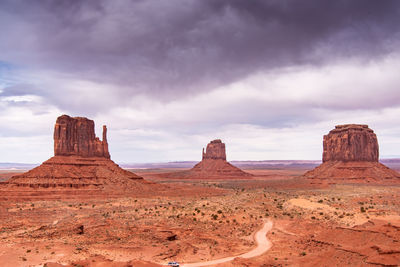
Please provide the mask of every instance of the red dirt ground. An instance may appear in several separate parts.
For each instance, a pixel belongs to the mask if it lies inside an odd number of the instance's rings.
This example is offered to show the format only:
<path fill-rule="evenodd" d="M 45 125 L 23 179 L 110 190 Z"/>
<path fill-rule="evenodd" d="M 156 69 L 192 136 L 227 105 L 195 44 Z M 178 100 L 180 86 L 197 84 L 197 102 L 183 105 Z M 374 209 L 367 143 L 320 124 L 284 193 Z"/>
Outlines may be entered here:
<path fill-rule="evenodd" d="M 245 170 L 255 175 L 250 179 L 199 179 L 164 178 L 158 174 L 167 170 L 133 170 L 150 182 L 160 183 L 160 191 L 155 187 L 153 192 L 125 194 L 76 191 L 62 192 L 52 189 L 45 190 L 45 194 L 39 194 L 32 191 L 21 193 L 2 192 L 0 199 L 0 266 L 41 266 L 50 262 L 68 266 L 150 266 L 175 261 L 182 263 L 222 258 L 247 252 L 255 246 L 252 235 L 267 217 L 274 222 L 273 228 L 267 235 L 273 244 L 271 249 L 263 255 L 248 259 L 238 259 L 217 266 L 400 266 L 400 186 L 375 184 L 332 184 L 316 185 L 300 178 L 304 170 L 289 169 L 271 170 Z"/>

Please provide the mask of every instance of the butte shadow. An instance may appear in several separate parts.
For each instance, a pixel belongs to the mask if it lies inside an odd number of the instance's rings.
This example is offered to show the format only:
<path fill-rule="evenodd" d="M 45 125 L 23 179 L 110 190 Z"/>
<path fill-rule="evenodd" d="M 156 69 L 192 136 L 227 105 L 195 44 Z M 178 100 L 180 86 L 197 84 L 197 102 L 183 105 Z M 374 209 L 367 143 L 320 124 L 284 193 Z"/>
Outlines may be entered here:
<path fill-rule="evenodd" d="M 149 193 L 163 188 L 163 186 L 144 180 L 143 178 L 129 171 L 122 169 L 110 159 L 110 155 L 108 150 L 107 133 L 107 128 L 103 125 L 103 141 L 95 136 L 94 125 L 94 121 L 83 117 L 71 117 L 67 115 L 58 116 L 54 129 L 54 156 L 37 167 L 25 173 L 11 177 L 8 181 L 2 183 L 0 189 L 1 190 L 25 192 L 31 191 L 34 196 L 38 192 L 50 192 L 74 194 L 85 194 L 103 192 L 114 192 L 133 194 Z"/>
<path fill-rule="evenodd" d="M 303 177 L 314 183 L 396 183 L 400 182 L 400 174 L 384 165 L 379 162 L 379 148 L 376 135 L 367 125 L 349 124 L 337 126 L 323 137 L 323 163 L 314 169 L 305 173 Z"/>
<path fill-rule="evenodd" d="M 173 178 L 214 179 L 230 179 L 251 178 L 253 175 L 242 170 L 238 168 L 227 162 L 226 157 L 226 153 L 225 144 L 219 139 L 217 139 L 212 141 L 207 145 L 206 150 L 202 152 L 202 161 L 196 164 L 192 169 L 185 171 L 163 174 L 161 175 L 168 178 Z"/>

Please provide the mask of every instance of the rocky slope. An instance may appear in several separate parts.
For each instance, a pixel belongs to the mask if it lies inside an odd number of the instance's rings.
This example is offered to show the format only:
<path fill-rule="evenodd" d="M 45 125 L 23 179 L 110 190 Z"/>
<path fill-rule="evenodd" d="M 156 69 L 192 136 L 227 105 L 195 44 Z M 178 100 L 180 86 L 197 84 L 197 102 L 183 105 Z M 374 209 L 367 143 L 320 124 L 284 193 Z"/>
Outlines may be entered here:
<path fill-rule="evenodd" d="M 39 166 L 25 173 L 11 177 L 7 182 L 2 183 L 1 190 L 23 190 L 52 189 L 118 190 L 134 192 L 137 191 L 149 191 L 153 190 L 153 186 L 142 178 L 131 172 L 125 170 L 121 168 L 110 159 L 110 155 L 108 149 L 106 126 L 103 126 L 103 140 L 101 141 L 95 136 L 94 127 L 94 122 L 86 118 L 78 117 L 73 118 L 66 115 L 62 115 L 57 119 L 54 130 L 54 150 L 55 156 L 44 162 Z"/>
<path fill-rule="evenodd" d="M 219 139 L 211 141 L 206 148 L 206 153 L 203 147 L 202 161 L 198 163 L 191 169 L 187 171 L 178 172 L 167 174 L 162 175 L 169 178 L 195 178 L 208 179 L 241 178 L 248 178 L 252 176 L 250 173 L 245 172 L 226 161 L 226 155 L 225 144 Z"/>
<path fill-rule="evenodd" d="M 371 182 L 380 183 L 395 183 L 400 182 L 400 174 L 393 170 L 378 162 L 379 158 L 379 148 L 377 138 L 374 132 L 366 125 L 349 124 L 347 125 L 341 125 L 337 126 L 326 135 L 323 137 L 323 163 L 314 169 L 305 173 L 304 177 L 312 180 L 317 183 L 322 182 L 334 183 L 341 182 L 346 182 L 367 183 Z"/>

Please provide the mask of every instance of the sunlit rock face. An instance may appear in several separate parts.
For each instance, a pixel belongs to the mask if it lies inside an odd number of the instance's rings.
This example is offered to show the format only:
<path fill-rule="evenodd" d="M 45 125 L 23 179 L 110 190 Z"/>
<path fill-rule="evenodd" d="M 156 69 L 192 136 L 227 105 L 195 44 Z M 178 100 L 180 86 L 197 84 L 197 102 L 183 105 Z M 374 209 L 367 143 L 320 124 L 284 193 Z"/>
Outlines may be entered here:
<path fill-rule="evenodd" d="M 226 156 L 225 145 L 220 139 L 215 139 L 217 140 L 214 140 L 209 143 L 208 144 L 206 148 L 206 152 L 204 152 L 204 147 L 203 150 L 203 154 L 202 159 L 219 159 L 226 160 Z"/>
<path fill-rule="evenodd" d="M 245 172 L 226 161 L 226 152 L 225 145 L 220 139 L 216 139 L 207 144 L 206 150 L 205 152 L 203 147 L 202 157 L 202 161 L 197 164 L 189 171 L 188 176 L 199 178 L 217 178 L 240 177 L 249 177 L 253 175 Z"/>
<path fill-rule="evenodd" d="M 374 132 L 366 125 L 349 124 L 345 125 L 339 125 L 329 132 L 329 134 L 324 136 L 323 141 L 323 162 L 334 161 L 341 161 L 345 162 L 354 161 L 363 161 L 378 162 L 379 158 L 379 148 L 377 138 Z"/>
<path fill-rule="evenodd" d="M 323 163 L 314 169 L 305 173 L 303 177 L 310 179 L 315 183 L 380 183 L 393 182 L 398 183 L 400 180 L 400 174 L 384 165 L 379 162 L 379 149 L 377 137 L 373 131 L 367 125 L 349 124 L 337 126 L 323 137 Z"/>
<path fill-rule="evenodd" d="M 44 162 L 39 166 L 25 173 L 13 176 L 4 184 L 9 187 L 14 188 L 57 188 L 61 189 L 70 188 L 76 189 L 123 190 L 127 190 L 132 192 L 150 190 L 148 182 L 143 180 L 143 178 L 129 171 L 122 169 L 110 159 L 107 140 L 107 128 L 103 125 L 103 140 L 101 141 L 95 134 L 94 121 L 83 117 L 71 117 L 67 115 L 63 115 L 57 118 L 54 130 L 54 156 Z"/>
<path fill-rule="evenodd" d="M 107 136 L 107 130 L 106 126 L 103 126 L 103 138 L 102 142 L 98 137 L 95 136 L 94 121 L 83 117 L 71 117 L 67 115 L 58 116 L 54 129 L 54 152 L 55 156 L 68 156 L 70 155 L 86 157 L 98 157 L 111 158 L 108 149 Z"/>

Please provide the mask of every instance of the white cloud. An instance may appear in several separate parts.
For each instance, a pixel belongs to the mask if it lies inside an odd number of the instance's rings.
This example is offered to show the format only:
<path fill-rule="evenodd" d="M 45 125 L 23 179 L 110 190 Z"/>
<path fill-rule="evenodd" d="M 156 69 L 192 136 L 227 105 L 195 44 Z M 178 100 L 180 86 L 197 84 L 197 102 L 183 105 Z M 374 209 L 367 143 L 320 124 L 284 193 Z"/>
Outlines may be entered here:
<path fill-rule="evenodd" d="M 227 144 L 228 160 L 295 159 L 320 159 L 322 151 L 322 137 L 338 124 L 351 123 L 368 124 L 377 133 L 382 156 L 400 156 L 400 115 L 400 93 L 398 89 L 400 78 L 396 75 L 399 68 L 399 56 L 393 55 L 382 60 L 368 63 L 351 60 L 317 68 L 310 66 L 296 67 L 255 74 L 240 81 L 189 97 L 177 97 L 175 101 L 164 102 L 148 95 L 123 95 L 125 89 L 115 85 L 97 83 L 55 74 L 32 73 L 30 77 L 35 77 L 34 88 L 41 88 L 34 94 L 0 96 L 0 122 L 3 129 L 0 150 L 8 153 L 0 155 L 0 161 L 37 162 L 52 156 L 52 131 L 56 117 L 64 113 L 76 116 L 86 116 L 95 120 L 97 135 L 101 137 L 101 125 L 106 124 L 108 128 L 111 157 L 118 162 L 154 162 L 176 160 L 200 160 L 202 148 L 212 139 L 221 138 Z"/>

